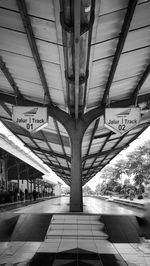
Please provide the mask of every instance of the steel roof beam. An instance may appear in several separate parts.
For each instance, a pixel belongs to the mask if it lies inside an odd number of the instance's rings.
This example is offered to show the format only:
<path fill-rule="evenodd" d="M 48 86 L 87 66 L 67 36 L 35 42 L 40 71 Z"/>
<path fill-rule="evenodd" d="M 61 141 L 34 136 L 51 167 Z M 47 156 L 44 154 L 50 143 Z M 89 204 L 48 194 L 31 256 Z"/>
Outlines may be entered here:
<path fill-rule="evenodd" d="M 106 104 L 107 98 L 109 94 L 110 88 L 115 74 L 118 64 L 126 39 L 130 26 L 134 13 L 138 0 L 130 0 L 128 5 L 127 10 L 124 21 L 120 35 L 119 41 L 117 46 L 113 61 L 109 75 L 106 85 L 103 97 L 101 104 L 104 105 Z"/>
<path fill-rule="evenodd" d="M 34 139 L 29 135 L 31 134 L 28 134 L 28 138 L 33 142 L 35 146 L 41 150 L 37 143 L 36 144 L 36 140 L 35 142 Z M 43 154 L 45 157 L 50 163 L 50 165 L 54 165 L 53 164 L 46 154 Z M 33 149 L 29 146 L 28 146 L 31 151 L 33 152 Z M 42 159 L 38 156 L 41 161 Z M 36 154 L 36 156 L 37 156 L 37 155 Z"/>
<path fill-rule="evenodd" d="M 41 81 L 45 94 L 47 97 L 50 105 L 52 105 L 52 101 L 50 95 L 48 86 L 45 75 L 44 71 L 40 57 L 36 43 L 32 27 L 29 15 L 28 14 L 26 4 L 24 0 L 16 0 L 17 5 L 21 16 L 22 20 L 27 36 L 28 40 L 32 53 L 37 69 L 38 70 Z"/>
<path fill-rule="evenodd" d="M 0 104 L 2 107 L 11 118 L 12 116 L 12 114 L 10 110 L 5 103 L 0 100 Z"/>
<path fill-rule="evenodd" d="M 15 101 L 16 104 L 17 102 L 17 98 L 19 98 L 23 100 L 24 98 L 22 94 L 21 94 L 17 85 L 15 81 L 14 80 L 14 79 L 6 66 L 6 65 L 1 56 L 0 57 L 0 68 L 4 75 L 7 80 L 12 88 L 14 92 L 15 96 L 14 95 Z"/>
<path fill-rule="evenodd" d="M 66 154 L 63 142 L 62 137 L 60 133 L 59 127 L 58 126 L 58 122 L 57 121 L 53 119 L 55 127 L 58 133 L 58 136 L 62 149 L 63 152 L 65 157 L 66 157 Z M 66 160 L 68 167 L 69 168 L 70 168 L 68 162 L 68 160 Z"/>
<path fill-rule="evenodd" d="M 133 103 L 131 97 L 128 98 L 124 100 L 119 101 L 115 101 L 111 103 L 111 107 L 117 108 L 118 107 L 127 107 L 134 104 Z M 19 105 L 30 106 L 43 106 L 43 104 L 34 101 L 30 101 L 26 99 L 23 100 L 19 99 L 18 100 L 18 107 Z M 0 97 L 1 101 L 12 104 L 12 105 L 15 104 L 14 96 L 9 95 L 5 94 L 2 92 L 0 92 Z M 149 101 L 150 99 L 150 93 L 145 93 L 147 94 L 139 95 L 138 94 L 137 102 L 138 104 Z M 51 110 L 54 108 L 55 111 L 55 107 L 53 107 L 48 110 L 50 115 L 51 115 Z M 100 106 L 99 108 L 100 110 L 102 106 Z M 44 105 L 47 106 L 48 108 L 48 105 Z M 59 109 L 58 107 L 57 109 Z"/>
<path fill-rule="evenodd" d="M 50 145 L 47 140 L 43 131 L 41 131 L 41 133 L 43 136 L 45 140 L 45 143 L 46 141 L 48 148 L 49 146 L 50 151 L 52 151 L 52 149 Z M 58 163 L 60 167 L 61 165 L 57 157 L 55 155 L 55 159 Z M 54 167 L 54 165 L 48 157 L 47 155 L 48 160 L 52 163 L 50 163 L 51 167 Z M 47 163 L 46 162 L 46 164 L 47 164 Z"/>
<path fill-rule="evenodd" d="M 45 153 L 51 156 L 54 156 L 55 158 L 55 156 L 66 160 L 70 162 L 71 162 L 71 158 L 69 156 L 57 153 L 51 150 L 51 151 L 46 150 L 39 148 L 37 148 L 33 147 L 33 150 L 38 151 L 42 153 Z"/>
<path fill-rule="evenodd" d="M 65 171 L 69 171 L 71 170 L 67 167 L 63 167 L 65 166 L 53 164 L 53 167 L 51 168 L 60 169 L 61 169 Z"/>
<path fill-rule="evenodd" d="M 70 174 L 68 173 L 62 172 L 60 168 L 60 171 L 59 169 L 55 170 L 57 169 L 53 170 L 56 174 L 60 174 L 64 176 L 70 176 Z"/>
<path fill-rule="evenodd" d="M 97 169 L 97 166 L 93 166 L 92 169 L 95 170 Z M 90 168 L 85 168 L 84 171 L 88 171 L 89 169 Z"/>
<path fill-rule="evenodd" d="M 25 2 L 24 0 L 17 0 L 18 9 L 19 9 L 24 26 L 25 30 L 27 34 L 28 41 L 31 49 L 34 60 L 36 64 L 37 70 L 38 70 L 41 81 L 42 84 L 46 95 L 49 101 L 49 104 L 53 105 L 52 104 L 51 97 L 50 97 L 48 85 L 46 80 L 43 68 L 40 57 L 37 47 L 33 31 L 32 26 L 30 20 L 30 16 L 29 18 Z M 64 151 L 64 149 L 59 131 L 57 126 L 56 129 L 63 149 Z M 56 122 L 54 119 L 54 123 L 56 127 L 56 123 Z M 50 162 L 52 164 L 48 157 L 46 156 L 47 158 Z"/>
<path fill-rule="evenodd" d="M 76 0 L 75 2 L 74 0 L 74 54 L 74 64 L 75 82 L 75 117 L 76 121 L 78 119 L 79 105 L 79 86 L 80 68 L 80 22 L 81 24 L 80 16 L 81 2 L 80 0 Z"/>
<path fill-rule="evenodd" d="M 84 161 L 90 159 L 95 158 L 95 160 L 100 157 L 106 155 L 110 154 L 109 155 L 111 154 L 112 151 L 112 153 L 116 151 L 121 151 L 122 149 L 121 148 L 117 148 L 117 149 L 114 150 L 114 149 L 110 151 L 111 150 L 101 151 L 97 152 L 99 153 L 94 153 L 84 157 L 83 160 Z"/>
<path fill-rule="evenodd" d="M 90 170 L 96 161 L 100 153 L 101 154 L 103 150 L 103 149 L 106 144 L 112 133 L 111 131 L 108 136 L 106 138 L 102 146 L 97 154 L 94 159 L 90 167 L 89 168 L 89 172 Z M 89 154 L 89 156 L 90 156 L 90 155 Z M 88 174 L 88 173 L 87 172 L 87 174 Z"/>
<path fill-rule="evenodd" d="M 38 145 L 31 136 L 30 133 L 23 128 L 22 129 L 24 132 L 24 136 L 26 136 L 33 142 L 36 147 L 40 149 L 40 147 Z M 25 143 L 26 148 L 27 147 L 35 154 L 33 151 L 33 148 L 32 148 Z M 48 155 L 45 155 L 46 159 L 52 164 L 52 162 L 50 160 L 47 156 Z M 6 124 L 7 129 L 8 127 L 11 132 L 11 128 L 7 125 Z M 42 160 L 38 155 L 37 157 Z M 18 136 L 17 137 L 20 139 Z M 22 140 L 21 141 L 24 143 Z"/>
<path fill-rule="evenodd" d="M 88 147 L 87 153 L 86 156 L 90 155 L 89 154 L 90 149 L 92 144 L 92 142 L 94 138 L 95 133 L 98 127 L 99 121 L 99 119 L 97 119 L 95 123 L 94 127 L 92 131 L 92 133 Z M 84 161 L 83 168 L 84 170 L 85 163 Z"/>
<path fill-rule="evenodd" d="M 58 133 L 58 137 L 61 143 L 63 151 L 64 151 L 64 156 L 66 155 L 62 140 L 58 126 L 57 122 L 55 122 L 57 121 L 53 119 L 54 123 L 55 126 Z M 55 155 L 56 162 L 57 161 L 59 165 L 59 166 L 54 165 L 54 163 L 52 163 L 49 159 L 47 155 L 48 160 L 51 162 L 50 165 L 51 168 L 54 169 L 54 172 L 56 168 L 57 170 L 56 166 L 57 167 L 60 169 L 60 168 L 64 170 L 61 166 L 60 162 L 59 161 Z M 52 149 L 50 145 L 47 140 L 43 131 L 41 131 L 41 133 L 44 138 L 46 143 L 50 150 L 51 153 L 52 151 Z M 67 159 L 66 160 L 68 166 L 69 168 L 69 165 Z M 46 163 L 47 165 L 49 164 L 47 163 Z M 53 155 L 54 157 L 54 152 Z"/>
<path fill-rule="evenodd" d="M 150 73 L 150 63 L 145 70 L 139 82 L 131 96 L 133 103 L 134 104 L 136 104 L 137 100 L 138 94 L 142 86 Z"/>
<path fill-rule="evenodd" d="M 59 129 L 56 121 L 54 120 L 53 120 L 57 131 L 58 133 L 58 137 L 61 142 L 61 145 L 63 145 L 62 139 L 60 135 Z M 52 149 L 47 140 L 43 131 L 41 131 L 41 133 L 43 136 L 45 140 L 45 143 L 46 141 L 48 148 L 49 146 L 50 151 L 52 151 Z M 54 168 L 54 172 L 55 170 L 55 166 L 49 159 L 47 155 L 48 160 L 52 163 L 50 163 L 51 168 Z M 61 168 L 61 165 L 57 157 L 55 155 L 55 158 L 59 165 L 59 168 Z M 66 161 L 68 166 L 69 166 L 67 159 Z M 63 148 L 65 147 L 63 146 L 62 146 Z M 47 163 L 46 163 L 47 165 L 49 164 Z M 65 153 L 65 150 L 64 151 Z"/>
<path fill-rule="evenodd" d="M 109 132 L 106 133 L 94 136 L 94 139 L 103 138 L 108 136 Z M 112 136 L 114 134 L 115 135 L 114 131 L 113 133 L 112 131 Z"/>
<path fill-rule="evenodd" d="M 121 136 L 115 144 L 111 149 L 113 151 L 115 148 L 122 140 L 128 133 L 127 131 L 125 134 Z M 107 153 L 100 163 L 97 165 L 98 168 L 101 167 L 102 164 L 107 157 L 110 153 Z M 122 150 L 121 147 L 120 150 Z M 119 148 L 118 149 L 119 151 Z M 116 156 L 116 155 L 115 154 L 115 156 Z"/>

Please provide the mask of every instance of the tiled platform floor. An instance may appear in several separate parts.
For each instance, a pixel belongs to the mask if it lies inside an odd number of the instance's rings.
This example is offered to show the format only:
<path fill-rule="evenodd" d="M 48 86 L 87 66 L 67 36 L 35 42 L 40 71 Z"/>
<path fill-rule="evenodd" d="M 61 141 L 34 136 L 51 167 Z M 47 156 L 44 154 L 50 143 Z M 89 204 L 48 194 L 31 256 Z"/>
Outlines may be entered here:
<path fill-rule="evenodd" d="M 105 230 L 104 224 L 102 223 L 100 215 L 91 215 L 63 214 L 61 215 L 55 214 L 52 218 L 43 242 L 21 241 L 0 242 L 0 265 L 18 265 L 22 266 L 26 265 L 33 266 L 47 266 L 45 265 L 54 266 L 67 265 L 74 266 L 72 265 L 81 266 L 87 265 L 106 266 L 123 266 L 127 265 L 132 266 L 150 266 L 150 242 L 144 240 L 142 243 L 112 243 L 108 240 L 108 236 Z"/>

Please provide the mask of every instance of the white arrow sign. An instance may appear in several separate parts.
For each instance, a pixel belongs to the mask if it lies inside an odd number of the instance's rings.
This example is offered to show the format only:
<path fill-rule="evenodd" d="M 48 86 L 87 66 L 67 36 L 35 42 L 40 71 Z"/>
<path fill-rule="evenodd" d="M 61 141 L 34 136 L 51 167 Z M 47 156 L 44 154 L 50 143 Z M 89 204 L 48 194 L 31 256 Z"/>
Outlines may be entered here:
<path fill-rule="evenodd" d="M 40 129 L 44 127 L 48 124 L 47 121 L 48 121 L 47 114 L 47 108 L 45 107 L 40 107 L 30 106 L 28 107 L 24 106 L 13 106 L 12 118 L 14 122 L 15 122 L 20 126 L 31 132 L 40 130 Z"/>
<path fill-rule="evenodd" d="M 123 134 L 127 132 L 138 125 L 141 117 L 140 110 L 140 108 L 106 108 L 105 111 L 105 126 L 114 132 L 117 133 Z"/>

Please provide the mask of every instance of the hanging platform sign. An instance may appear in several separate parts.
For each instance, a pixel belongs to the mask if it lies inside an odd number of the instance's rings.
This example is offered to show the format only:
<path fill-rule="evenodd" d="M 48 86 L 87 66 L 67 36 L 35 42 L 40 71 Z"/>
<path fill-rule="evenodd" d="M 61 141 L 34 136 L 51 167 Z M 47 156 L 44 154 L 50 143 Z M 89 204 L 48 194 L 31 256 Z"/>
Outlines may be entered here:
<path fill-rule="evenodd" d="M 48 123 L 47 108 L 45 107 L 23 106 L 13 106 L 12 115 L 12 120 L 18 124 L 20 126 L 24 128 L 30 132 L 34 132 L 38 131 L 42 128 L 46 126 L 47 126 Z"/>
<path fill-rule="evenodd" d="M 140 112 L 140 108 L 106 108 L 105 111 L 105 123 L 104 121 L 105 126 L 114 132 L 117 133 L 123 134 L 127 132 L 138 125 L 140 121 L 141 116 Z"/>

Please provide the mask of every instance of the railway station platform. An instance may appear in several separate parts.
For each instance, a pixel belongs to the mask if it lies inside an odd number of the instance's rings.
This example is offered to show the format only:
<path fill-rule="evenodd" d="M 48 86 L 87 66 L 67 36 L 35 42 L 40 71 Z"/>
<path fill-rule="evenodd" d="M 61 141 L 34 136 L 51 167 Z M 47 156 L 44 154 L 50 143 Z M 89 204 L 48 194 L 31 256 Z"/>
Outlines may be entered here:
<path fill-rule="evenodd" d="M 112 213 L 106 212 L 107 205 L 115 203 L 105 202 L 101 203 L 99 199 L 93 199 L 98 201 L 99 206 L 103 204 L 103 208 L 100 213 L 89 213 L 90 209 L 86 208 L 86 203 L 83 213 L 72 213 L 66 210 L 68 209 L 67 199 L 63 199 L 63 209 L 61 209 L 61 204 L 60 199 L 52 199 L 47 201 L 39 203 L 7 212 L 1 212 L 0 217 L 0 265 L 11 266 L 9 265 L 22 266 L 28 265 L 31 266 L 37 265 L 44 266 L 59 266 L 63 265 L 78 266 L 90 265 L 103 266 L 123 266 L 127 265 L 132 266 L 139 265 L 150 266 L 150 244 L 149 239 L 143 238 L 146 232 L 146 227 L 140 224 L 136 216 L 126 210 L 122 211 L 121 207 L 112 208 Z M 54 213 L 51 212 L 55 210 L 59 202 L 59 209 Z M 116 212 L 117 208 L 121 211 Z"/>

